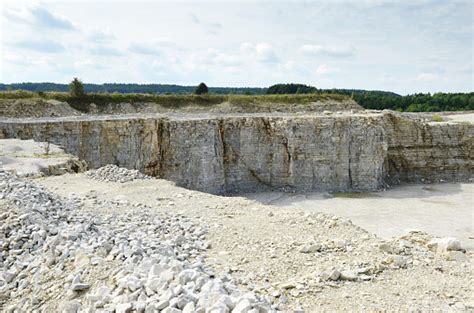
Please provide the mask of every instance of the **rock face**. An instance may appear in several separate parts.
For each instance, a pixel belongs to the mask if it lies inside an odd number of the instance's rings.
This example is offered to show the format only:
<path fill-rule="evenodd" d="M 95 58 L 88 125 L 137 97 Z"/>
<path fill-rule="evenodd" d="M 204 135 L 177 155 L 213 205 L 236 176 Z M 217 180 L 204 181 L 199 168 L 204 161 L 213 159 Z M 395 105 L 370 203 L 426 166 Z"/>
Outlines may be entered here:
<path fill-rule="evenodd" d="M 474 167 L 474 125 L 469 123 L 454 124 L 450 123 L 422 123 L 412 119 L 403 118 L 394 114 L 386 114 L 386 139 L 389 147 L 386 158 L 387 162 L 386 171 L 387 176 L 386 180 L 392 183 L 428 181 L 447 181 L 468 180 L 472 178 Z"/>
<path fill-rule="evenodd" d="M 474 125 L 470 124 L 428 124 L 405 118 L 393 113 L 332 114 L 261 114 L 187 115 L 120 116 L 43 119 L 34 121 L 11 119 L 0 122 L 0 137 L 30 139 L 48 141 L 64 147 L 66 151 L 86 160 L 90 168 L 96 168 L 110 163 L 174 181 L 180 186 L 213 193 L 229 193 L 261 190 L 267 188 L 297 190 L 363 191 L 380 189 L 387 183 L 429 180 L 466 180 L 472 178 Z"/>

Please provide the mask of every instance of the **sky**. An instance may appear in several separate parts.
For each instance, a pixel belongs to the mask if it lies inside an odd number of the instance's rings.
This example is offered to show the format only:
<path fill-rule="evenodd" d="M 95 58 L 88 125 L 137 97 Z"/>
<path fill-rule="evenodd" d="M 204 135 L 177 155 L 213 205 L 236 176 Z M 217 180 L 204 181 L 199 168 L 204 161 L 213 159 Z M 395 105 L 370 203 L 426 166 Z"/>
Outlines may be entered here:
<path fill-rule="evenodd" d="M 127 83 L 154 83 L 195 85 L 202 81 L 209 86 L 247 86 L 264 87 L 276 83 L 303 83 L 322 88 L 346 88 L 393 91 L 402 94 L 421 92 L 473 92 L 473 21 L 474 1 L 438 0 L 377 1 L 373 0 L 333 1 L 66 1 L 36 1 L 2 0 L 0 4 L 1 15 L 0 83 L 29 82 L 50 82 L 67 83 L 75 76 L 88 83 L 122 82 Z"/>

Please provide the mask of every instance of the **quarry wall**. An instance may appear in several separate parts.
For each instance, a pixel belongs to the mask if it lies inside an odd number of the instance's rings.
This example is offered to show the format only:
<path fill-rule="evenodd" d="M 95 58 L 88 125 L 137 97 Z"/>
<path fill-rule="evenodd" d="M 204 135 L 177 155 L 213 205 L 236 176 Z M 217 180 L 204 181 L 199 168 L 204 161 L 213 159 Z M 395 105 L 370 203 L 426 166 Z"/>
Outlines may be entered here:
<path fill-rule="evenodd" d="M 6 119 L 0 122 L 0 138 L 34 139 L 38 141 L 47 141 L 62 146 L 66 151 L 86 161 L 91 169 L 110 164 L 141 170 L 147 174 L 171 180 L 184 187 L 214 193 L 230 193 L 274 189 L 296 190 L 359 191 L 376 190 L 395 183 L 443 180 L 447 181 L 468 180 L 472 178 L 473 168 L 474 125 L 467 123 L 454 124 L 442 123 L 424 123 L 403 117 L 395 113 L 367 113 L 363 114 L 314 114 L 302 115 L 280 114 L 199 115 L 175 116 L 166 115 L 140 116 L 72 117 L 42 119 Z"/>

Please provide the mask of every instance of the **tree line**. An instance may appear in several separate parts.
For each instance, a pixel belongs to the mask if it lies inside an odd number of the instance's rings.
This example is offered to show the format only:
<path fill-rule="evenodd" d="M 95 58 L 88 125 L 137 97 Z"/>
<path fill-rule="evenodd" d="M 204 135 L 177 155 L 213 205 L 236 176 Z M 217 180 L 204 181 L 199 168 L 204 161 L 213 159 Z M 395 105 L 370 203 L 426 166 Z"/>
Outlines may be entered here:
<path fill-rule="evenodd" d="M 185 86 L 169 84 L 146 84 L 124 83 L 111 83 L 99 84 L 83 83 L 85 93 L 138 93 L 161 94 L 191 94 L 195 92 L 197 86 Z M 0 91 L 21 90 L 36 92 L 47 92 L 51 91 L 60 92 L 69 92 L 69 84 L 49 83 L 50 82 L 41 83 L 34 83 L 28 82 L 26 83 L 0 84 Z M 251 87 L 209 87 L 209 93 L 218 94 L 250 94 L 255 95 L 264 94 L 267 88 Z"/>
<path fill-rule="evenodd" d="M 401 96 L 390 96 L 367 93 L 354 94 L 353 99 L 365 108 L 370 109 L 388 109 L 400 111 L 415 112 L 429 112 L 452 111 L 457 111 L 474 110 L 474 92 L 468 93 L 442 93 L 428 94 L 419 93 L 411 95 Z"/>
<path fill-rule="evenodd" d="M 403 96 L 392 92 L 382 91 L 371 91 L 356 89 L 318 89 L 312 86 L 300 84 L 279 84 L 268 87 L 266 94 L 287 94 L 310 93 L 335 93 L 349 95 L 359 104 L 366 109 L 375 109 L 379 110 L 388 109 L 399 111 L 416 112 L 462 111 L 469 110 L 474 110 L 474 93 L 436 93 L 432 94 L 428 93 L 419 93 Z"/>
<path fill-rule="evenodd" d="M 319 89 L 313 86 L 301 84 L 276 84 L 267 88 L 253 87 L 207 87 L 203 82 L 201 87 L 164 84 L 124 84 L 120 83 L 92 84 L 85 83 L 82 90 L 87 93 L 112 93 L 163 94 L 199 94 L 208 93 L 220 95 L 242 94 L 253 95 L 270 94 L 268 95 L 289 94 L 338 94 L 349 95 L 364 108 L 381 110 L 388 109 L 400 111 L 419 112 L 456 111 L 474 110 L 474 93 L 419 93 L 403 96 L 392 92 L 386 91 L 351 89 Z M 57 91 L 62 92 L 69 92 L 71 87 L 67 84 L 47 83 L 20 83 L 16 84 L 0 84 L 0 91 L 15 90 L 23 90 L 35 92 Z"/>

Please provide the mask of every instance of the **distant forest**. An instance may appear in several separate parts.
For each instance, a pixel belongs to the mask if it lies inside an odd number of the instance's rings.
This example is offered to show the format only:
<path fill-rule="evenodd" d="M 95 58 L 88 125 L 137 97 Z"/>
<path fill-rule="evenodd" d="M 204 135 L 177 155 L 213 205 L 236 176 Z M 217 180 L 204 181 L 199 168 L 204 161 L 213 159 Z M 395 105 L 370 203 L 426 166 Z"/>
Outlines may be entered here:
<path fill-rule="evenodd" d="M 186 86 L 167 84 L 133 84 L 117 83 L 95 84 L 84 83 L 84 91 L 91 93 L 139 93 L 162 94 L 189 94 L 194 93 L 196 86 Z M 13 90 L 23 90 L 35 92 L 45 92 L 50 91 L 65 92 L 69 91 L 69 84 L 47 83 L 14 83 L 12 84 L 0 84 L 0 91 Z M 265 94 L 267 88 L 249 87 L 210 87 L 208 92 L 215 94 Z"/>
<path fill-rule="evenodd" d="M 355 101 L 365 108 L 370 109 L 388 109 L 400 111 L 419 112 L 456 111 L 474 110 L 474 92 L 466 93 L 444 93 L 426 94 L 420 93 L 404 96 L 392 92 L 384 91 L 365 90 L 355 89 L 319 89 L 315 87 L 302 84 L 277 84 L 267 88 L 251 87 L 209 87 L 209 93 L 220 95 L 234 94 L 238 95 L 289 94 L 304 94 L 319 93 L 342 94 L 351 96 Z M 86 93 L 137 93 L 160 94 L 192 94 L 195 90 L 196 86 L 187 86 L 164 84 L 125 84 L 119 83 L 97 84 L 89 84 L 85 83 L 84 88 Z M 0 91 L 17 90 L 25 90 L 35 92 L 45 92 L 49 91 L 68 92 L 69 88 L 68 84 L 46 83 L 18 83 L 14 84 L 0 84 Z"/>
<path fill-rule="evenodd" d="M 444 93 L 426 94 L 420 93 L 404 96 L 392 92 L 380 91 L 373 91 L 353 89 L 317 89 L 316 87 L 299 84 L 279 84 L 268 87 L 267 94 L 287 94 L 310 93 L 337 93 L 349 95 L 359 104 L 367 109 L 388 109 L 400 111 L 415 112 L 463 111 L 470 110 L 474 110 L 474 93 Z"/>

